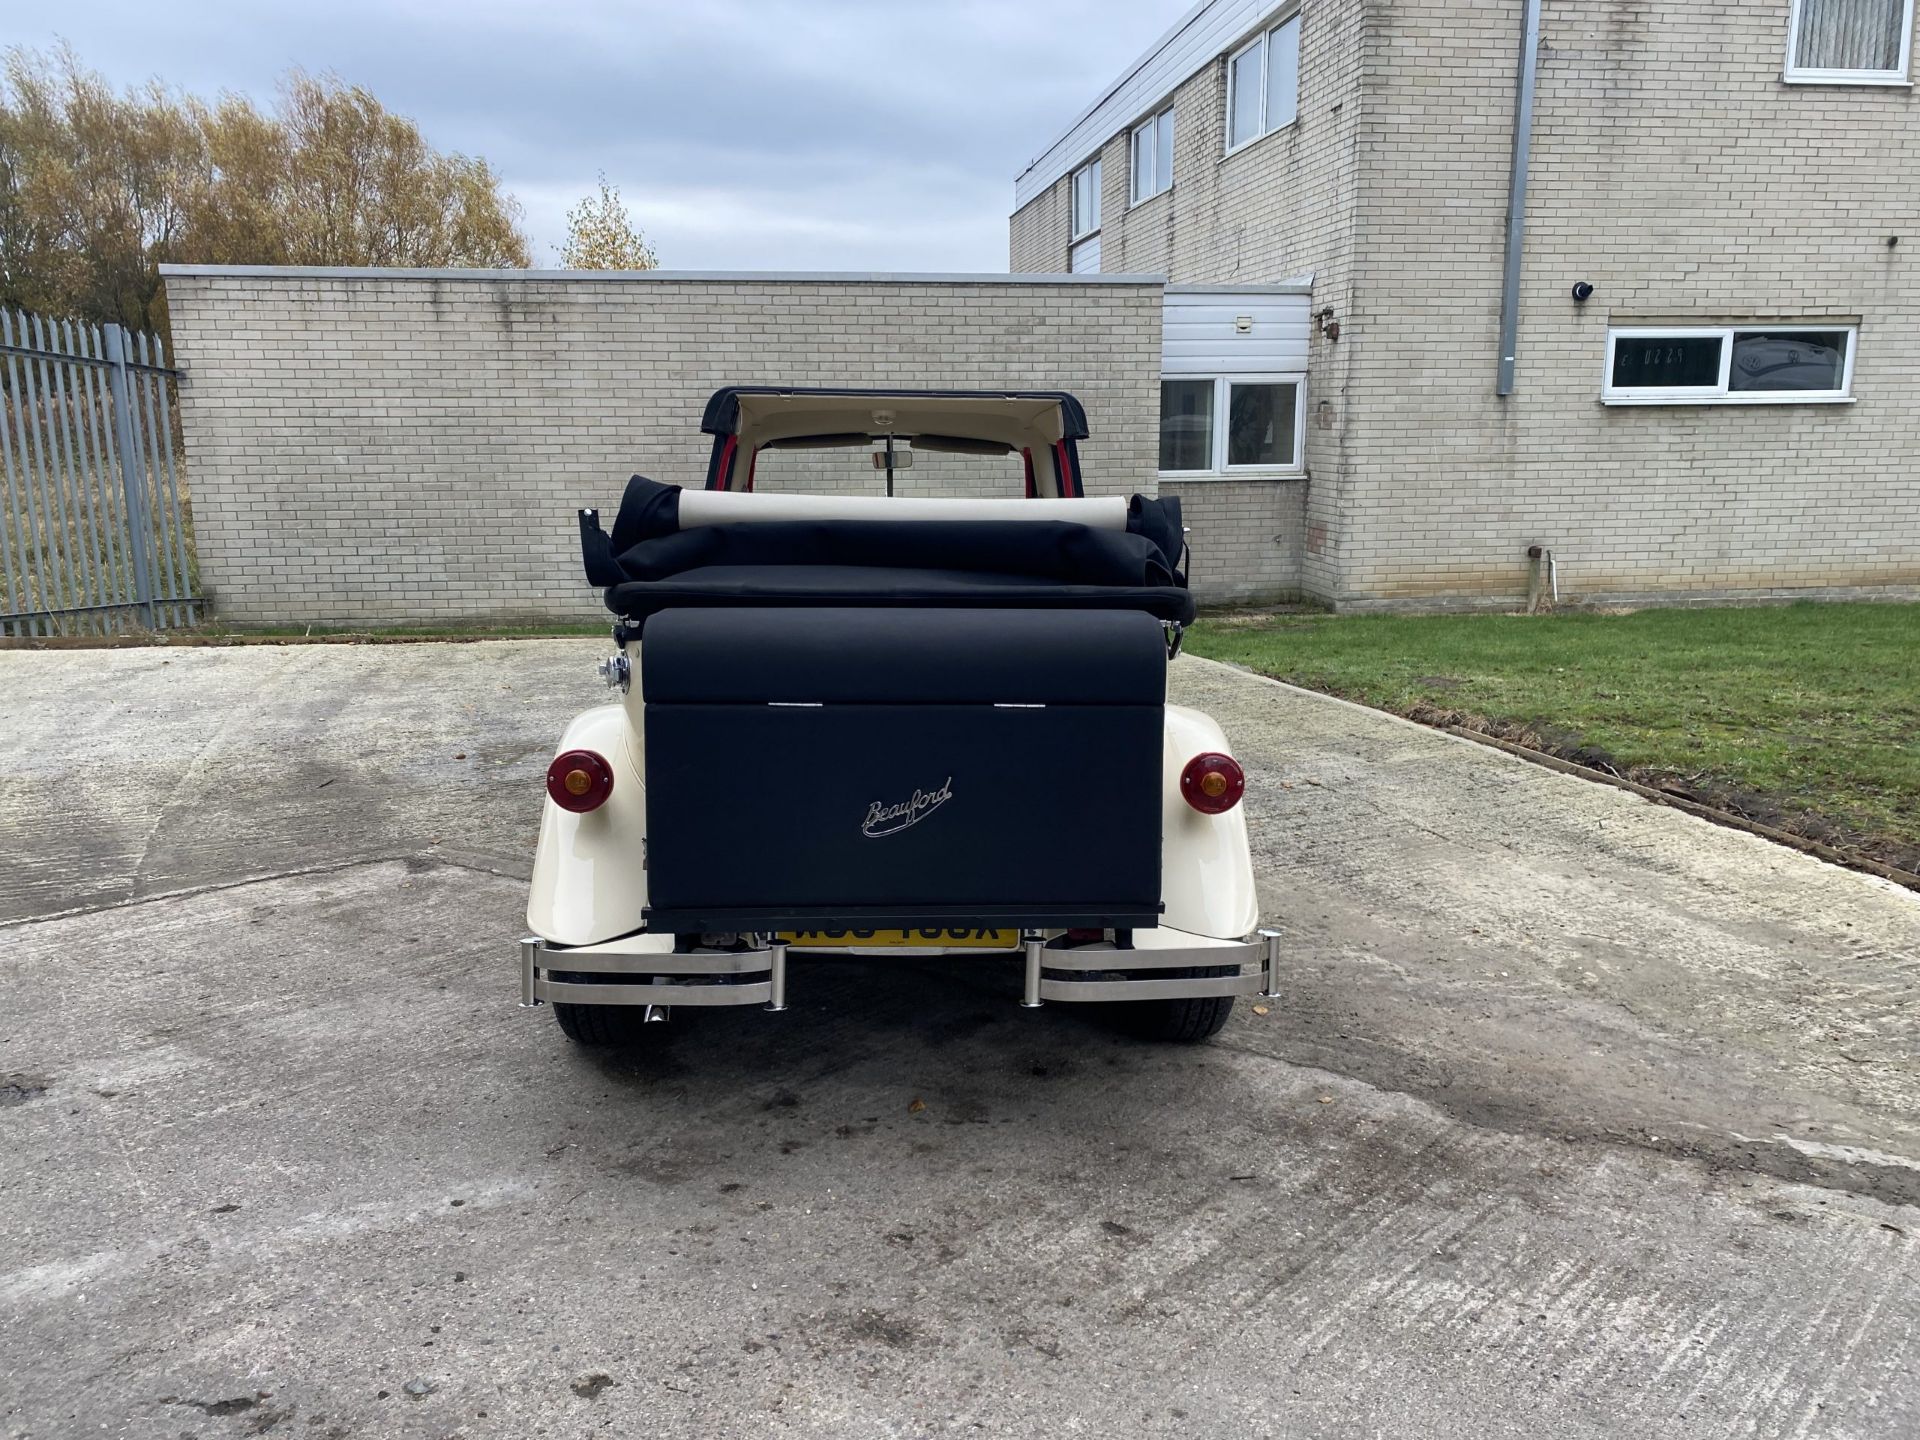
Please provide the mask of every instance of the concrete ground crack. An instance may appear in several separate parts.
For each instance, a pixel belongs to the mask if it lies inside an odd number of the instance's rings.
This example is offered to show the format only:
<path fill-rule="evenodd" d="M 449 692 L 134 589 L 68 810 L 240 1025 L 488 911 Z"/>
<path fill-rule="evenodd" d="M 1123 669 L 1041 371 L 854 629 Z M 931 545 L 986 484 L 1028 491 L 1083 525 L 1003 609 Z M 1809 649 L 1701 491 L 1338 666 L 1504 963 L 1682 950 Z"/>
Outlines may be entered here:
<path fill-rule="evenodd" d="M 1495 1133 L 1556 1139 L 1570 1144 L 1646 1152 L 1711 1170 L 1765 1175 L 1769 1178 L 1903 1206 L 1920 1206 L 1920 1161 L 1880 1150 L 1807 1141 L 1782 1134 L 1754 1137 L 1731 1130 L 1719 1132 L 1685 1121 L 1658 1121 L 1662 1131 L 1691 1131 L 1686 1138 L 1633 1124 L 1569 1126 L 1563 1120 L 1537 1110 L 1523 1118 L 1523 1102 L 1478 1091 L 1472 1103 L 1440 1095 L 1431 1087 L 1383 1084 L 1372 1076 L 1322 1060 L 1310 1063 L 1219 1038 L 1212 1047 L 1253 1058 L 1332 1075 L 1377 1094 L 1402 1096 L 1434 1109 L 1458 1124 Z"/>
<path fill-rule="evenodd" d="M 393 863 L 425 864 L 430 867 L 466 870 L 502 879 L 523 881 L 529 878 L 530 866 L 503 861 L 492 866 L 479 859 L 448 856 L 435 849 L 420 849 L 365 856 L 318 865 L 258 872 L 232 879 L 72 907 L 43 914 L 0 920 L 0 931 L 30 927 L 71 918 L 189 898 L 287 879 L 339 873 L 374 865 Z"/>

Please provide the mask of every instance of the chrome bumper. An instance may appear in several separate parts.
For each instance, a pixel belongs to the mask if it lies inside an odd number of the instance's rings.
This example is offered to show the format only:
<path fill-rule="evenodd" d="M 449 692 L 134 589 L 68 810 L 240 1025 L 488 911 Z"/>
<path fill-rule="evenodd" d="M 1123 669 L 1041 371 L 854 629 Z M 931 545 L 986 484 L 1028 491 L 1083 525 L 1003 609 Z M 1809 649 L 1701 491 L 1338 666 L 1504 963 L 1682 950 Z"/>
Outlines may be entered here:
<path fill-rule="evenodd" d="M 675 952 L 670 936 L 637 935 L 599 944 L 563 948 L 531 936 L 520 941 L 522 1007 L 548 1003 L 668 1006 L 734 1006 L 758 1004 L 773 1012 L 786 1010 L 789 946 L 778 940 L 747 950 Z M 1163 928 L 1136 932 L 1136 948 L 1120 949 L 1106 943 L 1066 947 L 1031 933 L 1023 937 L 1020 951 L 1025 965 L 1020 1005 L 1031 1009 L 1048 1002 L 1103 1002 L 1279 994 L 1279 931 L 1263 930 L 1246 940 L 1219 940 Z M 945 957 L 1000 958 L 1016 952 L 940 947 L 900 949 L 806 947 L 808 957 L 880 959 Z M 1208 977 L 1114 976 L 1114 972 L 1148 971 L 1233 966 L 1232 974 Z M 637 977 L 631 981 L 585 983 L 551 979 L 553 971 Z"/>

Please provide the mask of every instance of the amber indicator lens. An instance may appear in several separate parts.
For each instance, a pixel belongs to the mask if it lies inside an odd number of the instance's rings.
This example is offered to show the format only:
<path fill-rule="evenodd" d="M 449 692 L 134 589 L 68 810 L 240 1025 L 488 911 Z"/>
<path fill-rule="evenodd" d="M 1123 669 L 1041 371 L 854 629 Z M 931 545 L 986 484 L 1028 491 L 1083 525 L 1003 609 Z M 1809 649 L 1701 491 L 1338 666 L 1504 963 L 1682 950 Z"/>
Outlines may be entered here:
<path fill-rule="evenodd" d="M 550 798 L 562 808 L 575 813 L 586 813 L 598 808 L 609 798 L 613 787 L 613 771 L 603 756 L 589 750 L 571 750 L 557 756 L 547 770 L 547 788 Z"/>
<path fill-rule="evenodd" d="M 1245 785 L 1244 772 L 1233 758 L 1224 754 L 1208 752 L 1194 757 L 1183 769 L 1180 780 L 1182 795 L 1193 808 L 1205 814 L 1221 814 L 1233 808 L 1243 796 Z"/>

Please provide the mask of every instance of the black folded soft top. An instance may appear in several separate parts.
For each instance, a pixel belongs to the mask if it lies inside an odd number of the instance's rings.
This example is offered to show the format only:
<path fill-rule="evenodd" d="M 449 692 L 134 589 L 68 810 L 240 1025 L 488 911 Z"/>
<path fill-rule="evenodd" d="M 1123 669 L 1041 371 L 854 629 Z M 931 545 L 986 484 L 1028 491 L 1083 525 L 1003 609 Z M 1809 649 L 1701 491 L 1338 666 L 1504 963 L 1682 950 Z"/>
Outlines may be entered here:
<path fill-rule="evenodd" d="M 1187 623 L 1195 613 L 1180 562 L 1182 548 L 1179 501 L 1133 496 L 1124 532 L 1069 521 L 973 520 L 924 521 L 813 519 L 679 526 L 679 488 L 635 476 L 630 480 L 611 537 L 600 528 L 596 511 L 581 511 L 580 528 L 587 579 L 603 588 L 608 609 L 632 623 L 672 608 L 789 605 L 813 607 L 1040 608 L 1143 611 L 1162 620 Z"/>

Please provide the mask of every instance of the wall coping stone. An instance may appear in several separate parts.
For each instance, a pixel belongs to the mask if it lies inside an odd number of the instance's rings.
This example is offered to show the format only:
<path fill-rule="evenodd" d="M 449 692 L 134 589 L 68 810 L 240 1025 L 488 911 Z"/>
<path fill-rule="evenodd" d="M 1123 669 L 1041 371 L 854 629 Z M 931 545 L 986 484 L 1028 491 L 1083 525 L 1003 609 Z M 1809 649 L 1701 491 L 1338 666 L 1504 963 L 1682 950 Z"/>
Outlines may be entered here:
<path fill-rule="evenodd" d="M 163 263 L 158 270 L 163 277 L 218 278 L 568 282 L 631 283 L 696 282 L 867 284 L 1122 286 L 1166 286 L 1166 276 L 1157 274 L 989 273 L 818 271 L 709 271 L 687 270 L 605 271 L 514 269 L 216 265 Z"/>

